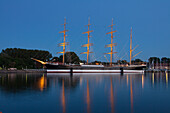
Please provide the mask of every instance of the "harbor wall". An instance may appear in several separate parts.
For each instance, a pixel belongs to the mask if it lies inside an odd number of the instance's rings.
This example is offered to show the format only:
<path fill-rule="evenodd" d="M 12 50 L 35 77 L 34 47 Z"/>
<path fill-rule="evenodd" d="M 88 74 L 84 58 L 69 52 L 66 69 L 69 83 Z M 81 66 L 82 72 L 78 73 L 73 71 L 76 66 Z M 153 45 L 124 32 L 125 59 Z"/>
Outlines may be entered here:
<path fill-rule="evenodd" d="M 25 69 L 21 70 L 0 70 L 0 73 L 46 73 L 48 71 L 45 69 Z"/>

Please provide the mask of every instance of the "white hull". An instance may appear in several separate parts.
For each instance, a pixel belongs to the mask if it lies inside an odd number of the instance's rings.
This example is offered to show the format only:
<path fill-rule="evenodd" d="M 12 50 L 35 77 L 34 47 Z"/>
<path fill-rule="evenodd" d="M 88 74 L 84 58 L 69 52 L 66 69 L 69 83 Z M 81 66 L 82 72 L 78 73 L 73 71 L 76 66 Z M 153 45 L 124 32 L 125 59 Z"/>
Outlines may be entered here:
<path fill-rule="evenodd" d="M 73 68 L 72 73 L 121 73 L 121 70 L 80 70 L 76 69 L 75 71 Z M 71 70 L 69 69 L 47 69 L 47 73 L 71 73 Z M 144 73 L 144 70 L 123 70 L 123 73 Z"/>

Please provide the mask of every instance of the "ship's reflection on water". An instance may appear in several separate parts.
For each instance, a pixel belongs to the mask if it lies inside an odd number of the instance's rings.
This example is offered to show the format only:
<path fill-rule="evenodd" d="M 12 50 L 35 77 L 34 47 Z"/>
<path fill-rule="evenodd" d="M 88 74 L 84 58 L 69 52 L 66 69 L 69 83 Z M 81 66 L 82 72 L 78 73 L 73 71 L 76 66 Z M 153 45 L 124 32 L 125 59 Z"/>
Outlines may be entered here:
<path fill-rule="evenodd" d="M 14 111 L 18 113 L 41 112 L 60 112 L 65 113 L 69 112 L 73 113 L 78 112 L 85 112 L 89 113 L 102 112 L 114 113 L 121 112 L 131 113 L 148 112 L 168 112 L 169 108 L 170 100 L 169 80 L 170 74 L 166 73 L 149 73 L 145 74 L 128 74 L 121 75 L 117 74 L 113 75 L 89 75 L 91 74 L 80 76 L 82 75 L 68 76 L 70 75 L 36 74 L 0 74 L 0 111 L 7 113 Z"/>
<path fill-rule="evenodd" d="M 6 93 L 18 93 L 30 90 L 36 91 L 40 91 L 47 90 L 47 87 L 49 82 L 47 82 L 47 76 L 44 74 L 17 74 L 14 73 L 10 74 L 1 74 L 0 77 L 0 85 L 1 91 L 4 91 Z"/>

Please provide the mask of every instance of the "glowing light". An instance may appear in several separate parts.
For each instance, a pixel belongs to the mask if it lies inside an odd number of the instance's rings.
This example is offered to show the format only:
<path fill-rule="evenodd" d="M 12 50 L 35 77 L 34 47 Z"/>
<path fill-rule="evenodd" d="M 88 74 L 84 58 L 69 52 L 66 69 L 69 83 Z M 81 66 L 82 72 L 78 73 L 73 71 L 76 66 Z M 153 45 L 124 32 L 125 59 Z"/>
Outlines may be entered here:
<path fill-rule="evenodd" d="M 152 82 L 154 86 L 154 73 L 152 73 Z"/>
<path fill-rule="evenodd" d="M 168 73 L 166 73 L 166 84 L 168 84 Z"/>
<path fill-rule="evenodd" d="M 112 80 L 111 78 L 110 89 L 110 93 L 111 105 L 111 109 L 112 113 L 114 113 L 114 98 L 113 91 Z"/>
<path fill-rule="evenodd" d="M 128 85 L 128 74 L 126 78 L 127 78 L 127 87 Z"/>
<path fill-rule="evenodd" d="M 89 83 L 87 79 L 87 102 L 86 100 L 87 104 L 87 112 L 90 113 L 90 100 L 89 87 Z"/>
<path fill-rule="evenodd" d="M 44 77 L 44 76 L 40 78 L 39 85 L 40 90 L 43 91 L 44 85 L 44 80 L 45 82 Z"/>
<path fill-rule="evenodd" d="M 27 83 L 27 73 L 26 75 L 26 85 Z"/>
<path fill-rule="evenodd" d="M 65 103 L 65 93 L 64 82 L 64 78 L 62 81 L 62 101 L 63 113 L 65 113 L 66 104 Z"/>
<path fill-rule="evenodd" d="M 80 79 L 80 86 L 82 86 L 83 80 L 81 76 Z"/>
<path fill-rule="evenodd" d="M 43 62 L 43 61 L 33 58 L 30 58 L 42 64 L 46 64 L 48 62 Z"/>
<path fill-rule="evenodd" d="M 131 112 L 133 113 L 133 95 L 132 82 L 132 78 L 130 76 L 130 92 L 131 104 Z"/>
<path fill-rule="evenodd" d="M 142 75 L 142 88 L 144 88 L 144 75 Z"/>

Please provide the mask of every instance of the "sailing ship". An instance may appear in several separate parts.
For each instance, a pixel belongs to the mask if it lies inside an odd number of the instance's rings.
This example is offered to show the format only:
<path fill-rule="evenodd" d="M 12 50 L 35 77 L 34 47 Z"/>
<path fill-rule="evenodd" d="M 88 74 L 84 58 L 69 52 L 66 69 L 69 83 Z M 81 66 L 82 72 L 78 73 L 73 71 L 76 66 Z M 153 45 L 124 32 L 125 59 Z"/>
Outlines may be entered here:
<path fill-rule="evenodd" d="M 68 45 L 68 42 L 66 42 L 66 32 L 69 30 L 66 30 L 66 18 L 64 21 L 64 30 L 58 33 L 63 33 L 63 43 L 61 43 L 58 45 L 63 47 L 63 51 L 57 53 L 61 53 L 63 54 L 63 58 L 62 63 L 48 62 L 44 62 L 37 59 L 33 58 L 32 59 L 46 66 L 47 72 L 48 73 L 143 73 L 145 68 L 146 68 L 146 65 L 131 65 L 131 59 L 135 56 L 132 56 L 132 51 L 136 48 L 132 49 L 132 30 L 131 28 L 130 45 L 130 62 L 128 66 L 113 65 L 113 60 L 112 62 L 113 56 L 113 54 L 118 53 L 113 51 L 113 47 L 116 46 L 116 43 L 113 43 L 113 41 L 114 35 L 113 35 L 116 31 L 113 30 L 113 25 L 114 27 L 113 20 L 112 18 L 112 23 L 109 27 L 111 28 L 111 31 L 105 34 L 110 34 L 111 36 L 111 43 L 107 45 L 106 46 L 106 47 L 110 47 L 111 51 L 108 53 L 104 53 L 110 55 L 110 64 L 109 66 L 103 65 L 89 65 L 89 54 L 94 52 L 91 52 L 90 50 L 90 46 L 94 45 L 91 43 L 90 42 L 90 33 L 94 31 L 92 30 L 90 30 L 90 18 L 88 21 L 88 26 L 87 24 L 88 30 L 89 31 L 83 32 L 83 34 L 87 34 L 88 42 L 87 44 L 82 45 L 82 47 L 87 47 L 87 51 L 80 54 L 86 54 L 87 56 L 87 60 L 86 64 L 66 64 L 65 61 L 66 46 Z"/>

